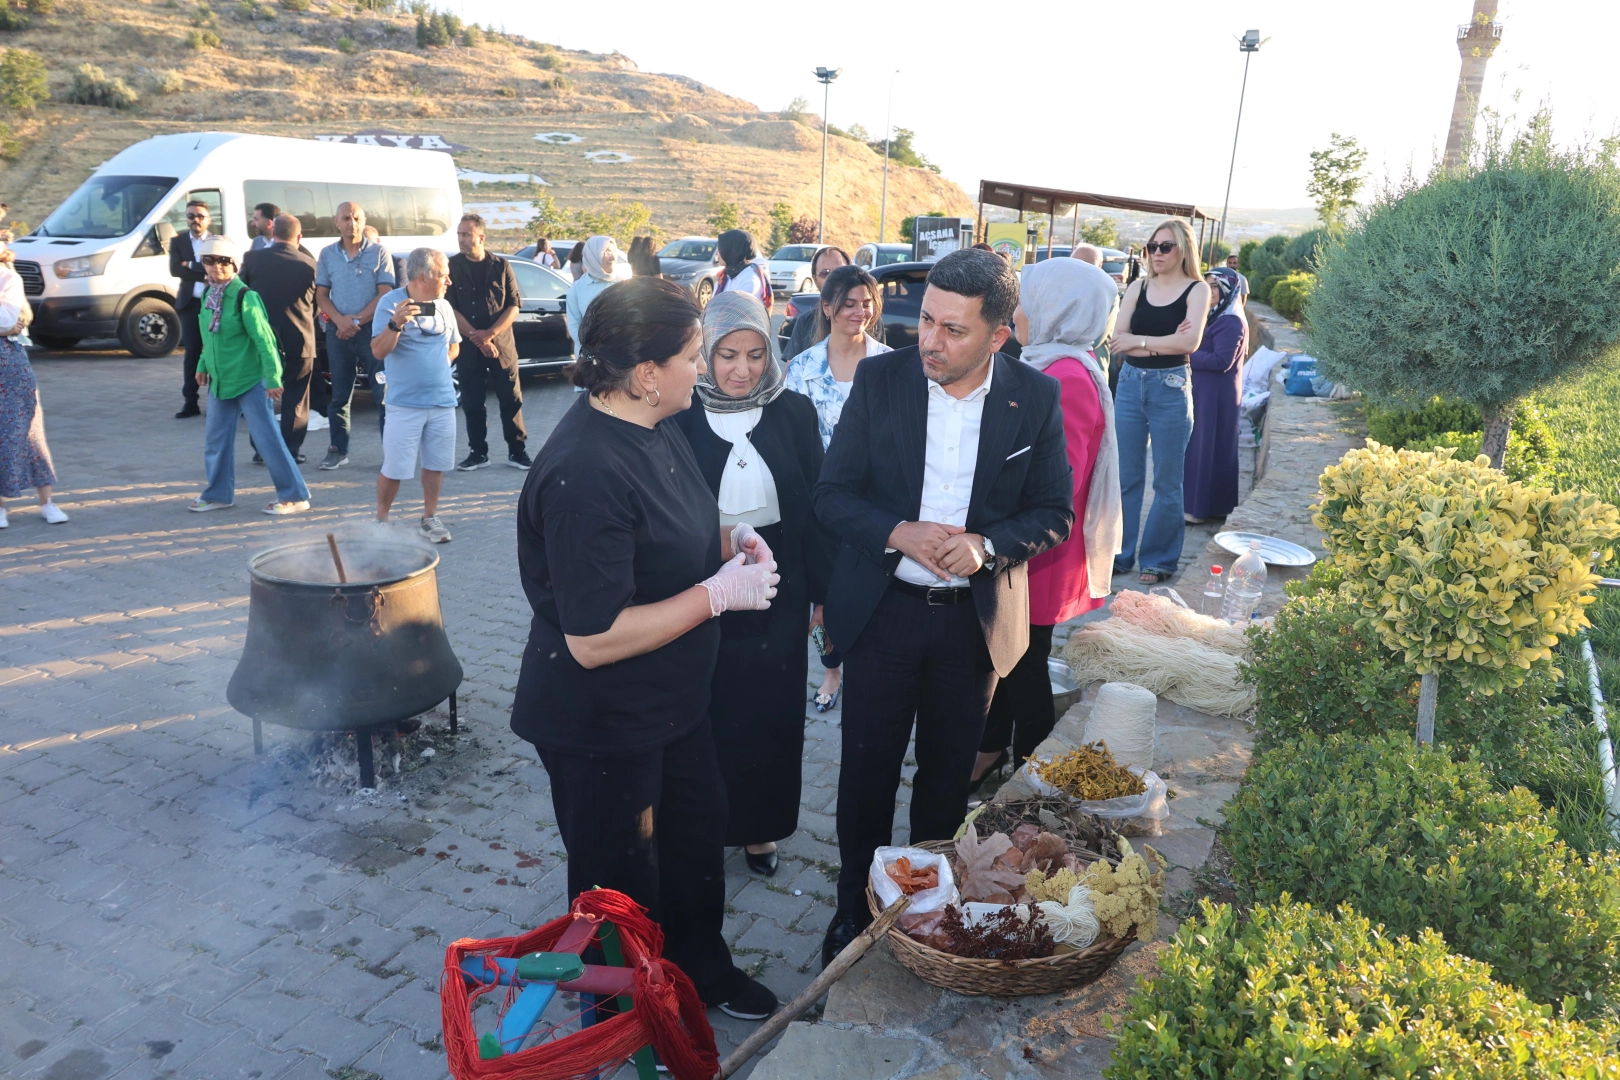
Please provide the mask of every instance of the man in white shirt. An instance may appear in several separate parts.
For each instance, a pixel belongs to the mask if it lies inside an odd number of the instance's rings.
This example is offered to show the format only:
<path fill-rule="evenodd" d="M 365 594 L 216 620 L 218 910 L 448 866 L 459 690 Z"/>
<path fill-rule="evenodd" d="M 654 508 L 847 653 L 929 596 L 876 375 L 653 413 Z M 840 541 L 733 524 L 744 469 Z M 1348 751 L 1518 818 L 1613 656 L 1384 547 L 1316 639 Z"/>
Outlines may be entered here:
<path fill-rule="evenodd" d="M 1028 559 L 1066 540 L 1074 521 L 1072 476 L 1066 457 L 1058 383 L 1038 371 L 1000 354 L 1018 298 L 1018 280 L 1005 260 L 992 252 L 970 249 L 947 254 L 930 271 L 919 324 L 919 345 L 863 360 L 825 456 L 816 495 L 817 518 L 842 539 L 824 610 L 828 635 L 843 649 L 846 669 L 838 817 L 841 869 L 838 910 L 824 940 L 824 964 L 870 921 L 863 894 L 875 847 L 891 842 L 895 798 L 914 717 L 916 725 L 910 842 L 951 838 L 966 812 L 970 776 L 996 681 L 1021 659 L 1029 643 Z"/>

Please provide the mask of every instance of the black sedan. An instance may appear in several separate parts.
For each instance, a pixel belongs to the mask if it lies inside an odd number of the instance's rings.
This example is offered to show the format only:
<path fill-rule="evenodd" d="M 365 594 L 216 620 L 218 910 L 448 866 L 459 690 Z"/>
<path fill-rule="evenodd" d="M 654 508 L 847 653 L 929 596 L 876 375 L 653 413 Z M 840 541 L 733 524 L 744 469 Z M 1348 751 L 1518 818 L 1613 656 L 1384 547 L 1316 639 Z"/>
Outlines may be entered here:
<path fill-rule="evenodd" d="M 873 334 L 892 348 L 898 349 L 917 344 L 921 304 L 932 263 L 906 262 L 873 268 L 870 272 L 880 287 L 883 307 L 880 328 Z M 820 294 L 809 292 L 794 295 L 789 302 L 788 313 L 779 331 L 779 340 L 785 352 L 792 333 L 794 316 L 801 318 L 814 318 Z M 1021 351 L 1016 339 L 1010 338 L 1002 352 L 1016 357 Z"/>

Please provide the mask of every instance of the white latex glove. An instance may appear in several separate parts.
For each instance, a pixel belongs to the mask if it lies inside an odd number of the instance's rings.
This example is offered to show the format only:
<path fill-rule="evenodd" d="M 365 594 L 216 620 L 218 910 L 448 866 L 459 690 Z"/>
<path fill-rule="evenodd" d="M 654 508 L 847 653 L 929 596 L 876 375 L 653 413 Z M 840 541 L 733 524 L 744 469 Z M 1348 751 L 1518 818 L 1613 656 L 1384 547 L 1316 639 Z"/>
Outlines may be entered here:
<path fill-rule="evenodd" d="M 770 601 L 776 594 L 776 586 L 779 581 L 774 560 L 747 563 L 745 553 L 739 553 L 731 560 L 725 563 L 715 575 L 701 583 L 708 592 L 712 618 L 730 610 L 764 610 L 770 608 Z"/>
<path fill-rule="evenodd" d="M 762 562 L 774 562 L 773 552 L 750 524 L 739 523 L 733 527 L 730 538 L 732 552 L 746 555 L 746 564 Z"/>

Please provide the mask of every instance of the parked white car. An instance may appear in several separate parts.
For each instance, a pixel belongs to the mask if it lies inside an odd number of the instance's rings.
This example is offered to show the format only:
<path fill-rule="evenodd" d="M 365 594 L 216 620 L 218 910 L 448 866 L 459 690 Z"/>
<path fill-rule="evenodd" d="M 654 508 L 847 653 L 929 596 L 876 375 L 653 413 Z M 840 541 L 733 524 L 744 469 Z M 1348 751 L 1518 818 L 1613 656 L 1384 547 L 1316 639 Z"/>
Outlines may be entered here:
<path fill-rule="evenodd" d="M 811 275 L 811 262 L 816 252 L 826 245 L 812 244 L 797 244 L 781 247 L 768 259 L 767 270 L 770 286 L 778 297 L 811 291 L 814 285 Z"/>
<path fill-rule="evenodd" d="M 870 271 L 878 267 L 911 261 L 913 257 L 913 245 L 906 243 L 867 243 L 856 250 L 853 260 L 854 264 Z"/>

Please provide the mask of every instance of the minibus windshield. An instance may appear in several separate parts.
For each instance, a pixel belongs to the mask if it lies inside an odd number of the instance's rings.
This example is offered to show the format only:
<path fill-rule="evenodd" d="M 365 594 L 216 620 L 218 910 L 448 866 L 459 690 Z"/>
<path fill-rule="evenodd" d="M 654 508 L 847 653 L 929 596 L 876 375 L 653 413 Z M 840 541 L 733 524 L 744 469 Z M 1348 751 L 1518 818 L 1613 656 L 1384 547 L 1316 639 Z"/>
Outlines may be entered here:
<path fill-rule="evenodd" d="M 38 227 L 35 235 L 99 239 L 121 237 L 133 232 L 159 202 L 178 183 L 175 177 L 95 175 L 88 180 Z"/>

